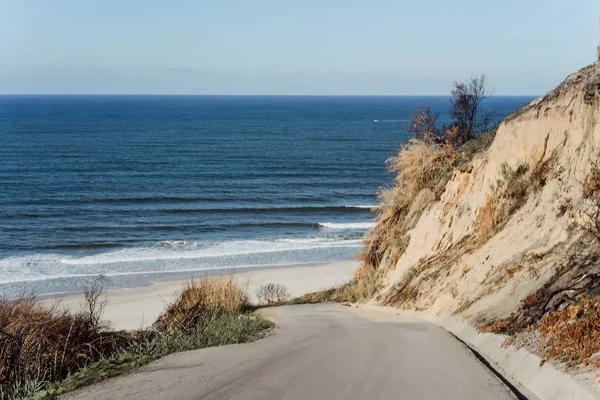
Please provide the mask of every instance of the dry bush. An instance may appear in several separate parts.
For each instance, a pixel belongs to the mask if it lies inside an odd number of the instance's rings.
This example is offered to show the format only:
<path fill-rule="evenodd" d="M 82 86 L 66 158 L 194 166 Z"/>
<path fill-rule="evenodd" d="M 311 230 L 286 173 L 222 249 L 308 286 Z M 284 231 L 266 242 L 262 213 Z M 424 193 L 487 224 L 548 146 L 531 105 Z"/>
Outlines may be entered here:
<path fill-rule="evenodd" d="M 367 266 L 361 266 L 355 273 L 351 281 L 330 289 L 320 291 L 306 294 L 298 298 L 294 299 L 293 303 L 306 304 L 311 304 L 327 302 L 348 303 L 355 303 L 371 299 L 381 287 L 382 276 L 382 272 Z"/>
<path fill-rule="evenodd" d="M 483 331 L 512 335 L 525 330 L 533 326 L 545 316 L 562 310 L 569 305 L 575 304 L 593 296 L 600 288 L 600 246 L 591 238 L 584 238 L 575 243 L 567 250 L 560 248 L 553 249 L 555 253 L 566 251 L 566 262 L 556 265 L 554 275 L 540 287 L 528 296 L 524 298 L 518 311 L 504 320 L 490 322 L 478 328 Z"/>
<path fill-rule="evenodd" d="M 429 105 L 423 110 L 418 103 L 416 112 L 411 115 L 410 120 L 406 128 L 408 132 L 412 133 L 415 139 L 432 141 L 437 142 L 441 142 L 443 139 L 437 127 L 437 121 L 439 118 L 439 113 L 432 113 Z"/>
<path fill-rule="evenodd" d="M 270 304 L 283 302 L 289 300 L 291 296 L 285 285 L 270 283 L 265 285 L 261 285 L 258 289 L 256 295 L 258 300 L 260 304 Z"/>
<path fill-rule="evenodd" d="M 251 307 L 248 294 L 245 289 L 236 283 L 233 276 L 225 277 L 208 277 L 188 282 L 186 286 L 173 303 L 169 304 L 154 323 L 154 327 L 161 332 L 174 332 L 178 330 L 187 330 L 195 328 L 202 319 L 202 315 L 207 312 L 224 312 L 233 313 L 246 311 Z"/>
<path fill-rule="evenodd" d="M 427 141 L 411 140 L 408 145 L 402 147 L 399 153 L 388 160 L 388 169 L 396 174 L 394 185 L 380 194 L 381 205 L 378 209 L 378 224 L 368 235 L 361 257 L 364 265 L 369 268 L 378 269 L 385 257 L 391 257 L 390 263 L 395 261 L 401 254 L 408 243 L 407 232 L 414 227 L 422 212 L 433 202 L 439 199 L 453 171 L 453 166 L 458 156 L 457 152 L 450 147 L 438 145 Z"/>
<path fill-rule="evenodd" d="M 580 303 L 566 307 L 561 311 L 555 312 L 543 317 L 535 327 L 541 334 L 541 346 L 546 357 L 563 361 L 573 364 L 584 362 L 594 363 L 600 366 L 600 360 L 590 361 L 589 357 L 600 351 L 600 301 L 596 299 L 583 299 Z"/>
<path fill-rule="evenodd" d="M 39 304 L 33 297 L 16 300 L 0 300 L 0 385 L 10 391 L 12 386 L 21 385 L 31 380 L 55 381 L 115 350 L 121 339 L 116 335 L 109 332 L 102 332 L 88 314 L 83 312 L 74 314 L 67 311 L 61 311 L 56 307 L 48 309 Z"/>
<path fill-rule="evenodd" d="M 101 323 L 101 318 L 104 313 L 107 302 L 108 301 L 106 293 L 107 289 L 107 285 L 103 278 L 99 277 L 93 281 L 91 285 L 85 288 L 84 293 L 84 298 L 82 306 L 82 312 L 86 313 L 94 329 L 98 330 L 102 329 L 106 329 L 109 327 Z"/>

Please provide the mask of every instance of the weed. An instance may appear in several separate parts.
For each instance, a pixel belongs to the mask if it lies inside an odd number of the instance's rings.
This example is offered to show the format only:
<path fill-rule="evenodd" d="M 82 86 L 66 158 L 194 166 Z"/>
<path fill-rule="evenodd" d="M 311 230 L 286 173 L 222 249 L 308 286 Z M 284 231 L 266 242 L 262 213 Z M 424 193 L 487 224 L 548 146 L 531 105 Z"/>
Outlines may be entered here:
<path fill-rule="evenodd" d="M 286 287 L 280 284 L 268 283 L 270 284 L 262 285 L 258 288 L 256 295 L 258 300 L 260 304 L 274 304 L 284 302 L 289 300 L 291 296 L 289 292 Z"/>

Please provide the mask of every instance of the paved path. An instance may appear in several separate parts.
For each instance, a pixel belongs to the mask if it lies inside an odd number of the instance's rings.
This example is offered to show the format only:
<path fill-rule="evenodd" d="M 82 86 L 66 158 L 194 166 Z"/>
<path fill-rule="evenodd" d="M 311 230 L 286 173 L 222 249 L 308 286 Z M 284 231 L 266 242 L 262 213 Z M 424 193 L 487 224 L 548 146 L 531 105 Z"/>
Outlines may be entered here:
<path fill-rule="evenodd" d="M 444 330 L 427 323 L 377 312 L 335 305 L 308 305 L 270 308 L 263 312 L 279 324 L 274 335 L 254 343 L 199 350 L 171 355 L 129 374 L 102 382 L 69 395 L 68 399 L 152 400 L 159 399 L 325 399 L 329 400 L 342 399 L 470 400 L 515 399 L 511 392 L 460 343 Z"/>

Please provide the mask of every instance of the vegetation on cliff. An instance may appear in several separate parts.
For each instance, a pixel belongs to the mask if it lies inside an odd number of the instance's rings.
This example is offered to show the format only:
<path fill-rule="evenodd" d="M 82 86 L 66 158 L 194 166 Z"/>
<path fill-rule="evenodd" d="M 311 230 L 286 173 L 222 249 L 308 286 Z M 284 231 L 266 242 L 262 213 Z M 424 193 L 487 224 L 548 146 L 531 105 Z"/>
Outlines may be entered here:
<path fill-rule="evenodd" d="M 353 285 L 357 287 L 361 276 L 377 277 L 375 300 L 385 304 L 408 309 L 445 311 L 465 319 L 483 331 L 509 334 L 513 343 L 527 345 L 543 357 L 572 364 L 580 362 L 596 364 L 599 358 L 597 314 L 600 290 L 600 185 L 597 118 L 598 98 L 583 100 L 587 81 L 592 78 L 598 66 L 591 66 L 571 75 L 558 88 L 508 117 L 499 130 L 482 131 L 491 118 L 486 114 L 450 112 L 455 122 L 440 129 L 430 108 L 418 108 L 408 127 L 415 137 L 387 162 L 396 176 L 393 186 L 382 191 L 377 225 L 369 234 L 361 257 L 363 264 Z M 479 88 L 475 78 L 467 84 L 455 84 L 451 106 L 482 104 L 455 97 L 467 88 Z M 464 116 L 475 115 L 476 122 L 465 123 Z M 472 89 L 471 96 L 486 92 Z"/>
<path fill-rule="evenodd" d="M 479 152 L 486 150 L 491 145 L 497 129 L 492 127 L 494 115 L 483 108 L 482 103 L 488 96 L 485 75 L 463 83 L 454 82 L 449 113 L 453 120 L 448 126 L 438 127 L 438 115 L 432 114 L 429 106 L 423 110 L 419 105 L 413 115 L 407 128 L 414 136 L 407 145 L 401 147 L 397 155 L 388 159 L 388 169 L 396 175 L 393 186 L 383 190 L 380 195 L 380 205 L 378 209 L 378 225 L 369 233 L 361 258 L 364 270 L 371 271 L 388 268 L 396 262 L 405 249 L 410 239 L 408 233 L 415 225 L 423 212 L 431 204 L 439 200 L 454 172 L 462 168 Z"/>

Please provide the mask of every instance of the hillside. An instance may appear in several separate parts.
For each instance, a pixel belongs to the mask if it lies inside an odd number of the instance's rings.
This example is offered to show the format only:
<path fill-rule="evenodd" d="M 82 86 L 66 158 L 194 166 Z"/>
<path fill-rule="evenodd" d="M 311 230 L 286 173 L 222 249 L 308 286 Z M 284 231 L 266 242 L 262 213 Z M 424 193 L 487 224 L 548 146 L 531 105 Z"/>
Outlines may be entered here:
<path fill-rule="evenodd" d="M 364 266 L 357 276 L 357 280 L 377 278 L 379 286 L 372 302 L 406 309 L 452 315 L 482 330 L 519 335 L 519 332 L 534 332 L 541 341 L 539 352 L 565 360 L 591 362 L 589 357 L 600 350 L 597 338 L 598 330 L 598 295 L 600 284 L 600 127 L 600 101 L 598 91 L 600 80 L 600 64 L 593 64 L 571 75 L 554 90 L 512 114 L 502 122 L 490 147 L 472 155 L 413 142 L 391 161 L 391 168 L 399 174 L 394 187 L 383 193 L 377 225 L 369 235 L 363 255 Z M 565 326 L 578 331 L 569 333 L 569 337 L 588 336 L 584 343 L 563 344 L 570 349 L 558 354 L 557 336 L 545 334 Z"/>

